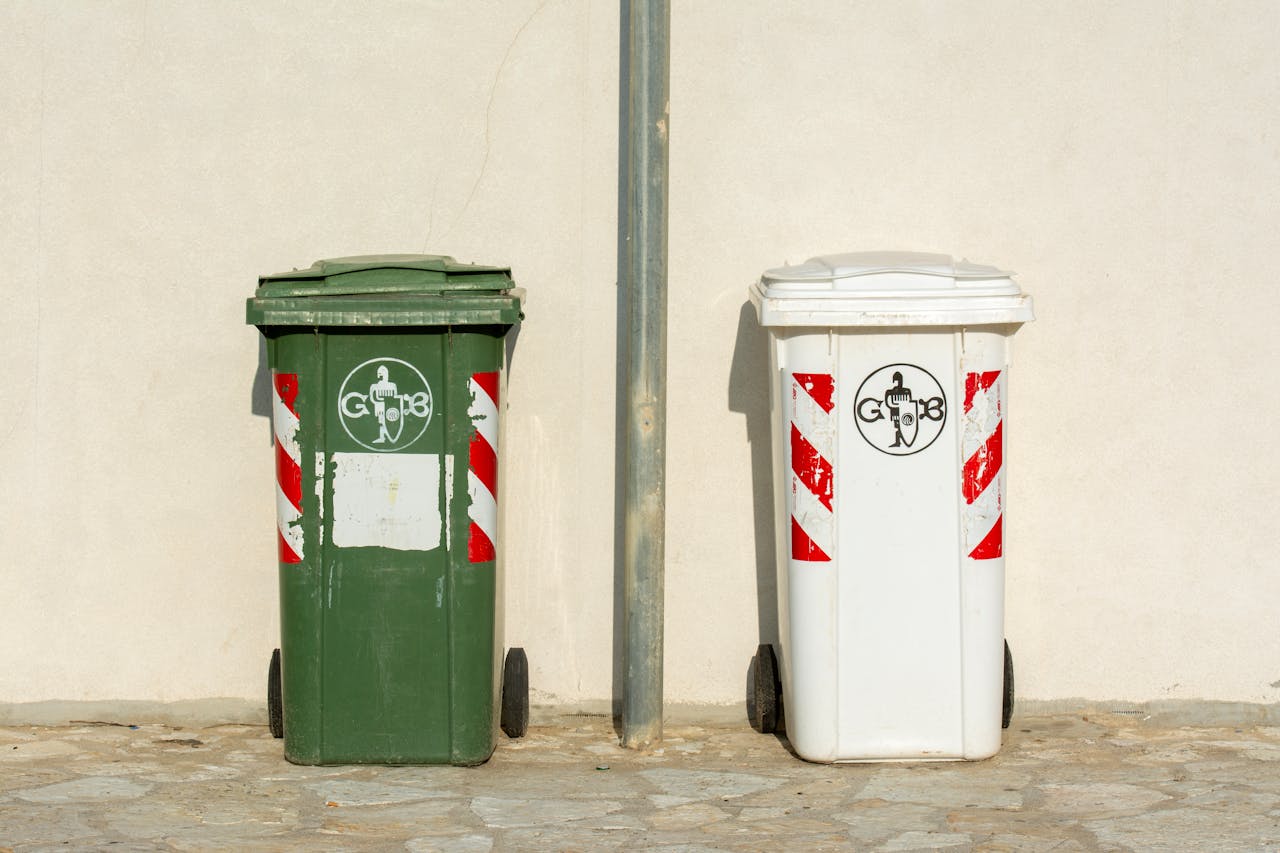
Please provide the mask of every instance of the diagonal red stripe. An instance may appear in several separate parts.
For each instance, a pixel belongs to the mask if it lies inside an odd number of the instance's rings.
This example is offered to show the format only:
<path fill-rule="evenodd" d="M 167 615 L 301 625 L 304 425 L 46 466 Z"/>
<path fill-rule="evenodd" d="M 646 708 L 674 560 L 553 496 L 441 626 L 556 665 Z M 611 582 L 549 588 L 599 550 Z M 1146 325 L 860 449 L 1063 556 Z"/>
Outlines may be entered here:
<path fill-rule="evenodd" d="M 498 380 L 499 372 L 493 371 L 472 374 L 472 378 L 488 395 L 495 405 L 498 403 L 499 385 Z"/>
<path fill-rule="evenodd" d="M 972 407 L 973 402 L 977 395 L 991 387 L 999 378 L 1001 371 L 990 371 L 978 373 L 966 373 L 964 411 L 968 412 Z"/>
<path fill-rule="evenodd" d="M 293 564 L 300 563 L 301 559 L 293 550 L 284 538 L 282 533 L 277 529 L 279 560 L 280 563 Z"/>
<path fill-rule="evenodd" d="M 1002 515 L 997 518 L 992 528 L 978 545 L 970 552 L 969 557 L 976 560 L 994 559 L 1002 556 Z"/>
<path fill-rule="evenodd" d="M 793 423 L 791 429 L 791 466 L 793 471 L 801 481 L 821 502 L 828 510 L 832 510 L 833 478 L 832 466 L 803 435 Z"/>
<path fill-rule="evenodd" d="M 982 446 L 965 463 L 962 474 L 962 493 L 967 503 L 972 504 L 985 490 L 1000 471 L 1002 464 L 1002 422 L 998 422 L 995 430 Z"/>
<path fill-rule="evenodd" d="M 276 468 L 277 480 L 283 493 L 298 511 L 302 512 L 302 477 L 301 470 L 297 462 L 292 459 L 280 443 L 276 442 L 275 446 Z"/>
<path fill-rule="evenodd" d="M 469 531 L 468 544 L 468 554 L 469 562 L 474 563 L 491 561 L 495 559 L 495 550 L 492 542 L 487 535 L 475 522 L 471 522 Z"/>
<path fill-rule="evenodd" d="M 297 373 L 274 373 L 273 378 L 273 383 L 276 391 L 289 411 L 297 416 L 295 404 L 298 393 Z"/>
<path fill-rule="evenodd" d="M 809 536 L 800 525 L 793 515 L 791 521 L 792 559 L 804 561 L 819 562 L 831 562 L 831 557 L 824 552 Z"/>
<path fill-rule="evenodd" d="M 496 497 L 497 493 L 497 457 L 495 451 L 481 433 L 475 432 L 472 437 L 469 450 L 469 467 L 477 476 L 489 492 Z"/>
<path fill-rule="evenodd" d="M 825 412 L 830 413 L 833 408 L 834 381 L 832 375 L 828 374 L 804 373 L 793 373 L 793 378 L 799 385 Z"/>

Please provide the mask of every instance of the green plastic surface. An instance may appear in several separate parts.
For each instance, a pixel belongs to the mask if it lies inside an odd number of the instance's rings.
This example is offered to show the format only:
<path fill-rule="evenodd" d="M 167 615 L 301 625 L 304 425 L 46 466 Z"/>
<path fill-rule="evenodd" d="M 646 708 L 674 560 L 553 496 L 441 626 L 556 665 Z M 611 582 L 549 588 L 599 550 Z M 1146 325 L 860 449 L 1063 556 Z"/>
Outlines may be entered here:
<path fill-rule="evenodd" d="M 449 313 L 449 323 L 423 324 L 421 306 L 395 314 L 378 299 L 354 301 L 341 311 L 329 307 L 330 297 L 293 296 L 285 313 L 312 304 L 314 317 L 337 318 L 318 323 L 275 323 L 268 308 L 259 315 L 271 372 L 296 390 L 297 442 L 302 461 L 302 561 L 279 564 L 285 757 L 296 764 L 477 764 L 486 761 L 495 747 L 499 721 L 502 662 L 500 558 L 472 563 L 468 550 L 469 512 L 468 463 L 476 428 L 468 411 L 473 402 L 472 375 L 502 372 L 505 335 L 515 320 L 468 324 L 468 310 L 489 318 L 480 302 L 510 300 L 510 295 L 473 295 L 474 309 Z M 415 456 L 427 472 L 442 526 L 435 547 L 407 549 L 334 543 L 341 498 L 335 492 L 344 464 L 348 472 L 391 457 Z M 431 414 L 417 439 L 389 449 L 373 442 L 370 423 L 350 420 L 351 388 L 370 390 L 368 372 L 382 364 L 405 391 L 418 385 L 408 366 L 419 372 L 429 391 Z M 401 329 L 389 324 L 395 317 L 408 318 Z M 400 483 L 402 495 L 422 484 Z M 361 312 L 383 312 L 375 321 Z"/>

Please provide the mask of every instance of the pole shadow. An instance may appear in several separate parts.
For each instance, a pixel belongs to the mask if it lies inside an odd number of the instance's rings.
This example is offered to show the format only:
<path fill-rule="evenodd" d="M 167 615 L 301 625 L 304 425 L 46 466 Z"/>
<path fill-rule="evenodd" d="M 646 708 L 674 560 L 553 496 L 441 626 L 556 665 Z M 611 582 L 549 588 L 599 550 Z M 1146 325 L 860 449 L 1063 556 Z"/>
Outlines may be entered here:
<path fill-rule="evenodd" d="M 614 525 L 611 714 L 615 732 L 619 738 L 623 737 L 622 715 L 626 691 L 625 526 L 626 441 L 628 416 L 626 389 L 627 385 L 628 319 L 626 291 L 629 197 L 628 173 L 629 151 L 629 113 L 630 87 L 628 57 L 630 41 L 630 0 L 621 0 L 619 5 L 618 134 L 616 233 L 616 316 L 615 339 L 616 361 L 615 384 Z"/>

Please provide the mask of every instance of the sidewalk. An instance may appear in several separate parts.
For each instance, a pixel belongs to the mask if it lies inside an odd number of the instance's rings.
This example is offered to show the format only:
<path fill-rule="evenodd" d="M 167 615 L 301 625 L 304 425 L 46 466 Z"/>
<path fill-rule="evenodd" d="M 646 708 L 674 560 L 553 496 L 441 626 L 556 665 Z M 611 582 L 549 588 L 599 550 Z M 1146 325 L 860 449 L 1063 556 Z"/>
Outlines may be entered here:
<path fill-rule="evenodd" d="M 1162 728 L 1121 715 L 1016 717 L 998 757 L 981 763 L 818 766 L 793 758 L 783 740 L 742 727 L 668 727 L 663 748 L 646 753 L 621 750 L 608 719 L 576 717 L 532 729 L 524 741 L 501 740 L 494 758 L 483 767 L 298 767 L 282 760 L 281 745 L 260 726 L 223 726 L 201 729 L 93 724 L 56 728 L 0 727 L 0 850 L 397 850 L 420 851 L 611 850 L 934 850 L 1280 850 L 1280 728 Z"/>

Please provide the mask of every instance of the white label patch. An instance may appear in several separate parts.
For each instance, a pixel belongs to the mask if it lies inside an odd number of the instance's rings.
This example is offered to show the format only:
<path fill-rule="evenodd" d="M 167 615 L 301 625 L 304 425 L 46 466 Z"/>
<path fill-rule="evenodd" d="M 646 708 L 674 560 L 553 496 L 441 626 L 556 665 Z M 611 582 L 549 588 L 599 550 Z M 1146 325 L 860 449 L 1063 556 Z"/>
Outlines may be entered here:
<path fill-rule="evenodd" d="M 431 551 L 440 546 L 443 526 L 440 508 L 441 465 L 439 456 L 422 454 L 334 453 L 332 543 L 339 547 L 359 547 L 372 546 L 400 550 Z"/>

